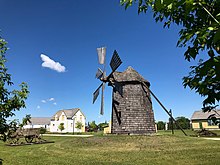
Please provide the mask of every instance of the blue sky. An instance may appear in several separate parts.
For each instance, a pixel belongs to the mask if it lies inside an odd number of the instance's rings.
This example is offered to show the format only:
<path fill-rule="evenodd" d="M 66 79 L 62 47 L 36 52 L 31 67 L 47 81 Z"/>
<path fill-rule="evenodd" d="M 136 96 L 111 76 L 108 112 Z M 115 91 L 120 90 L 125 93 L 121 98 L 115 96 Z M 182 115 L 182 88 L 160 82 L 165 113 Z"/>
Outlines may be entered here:
<path fill-rule="evenodd" d="M 182 83 L 182 77 L 187 75 L 191 64 L 184 60 L 183 54 L 185 49 L 176 47 L 176 43 L 178 39 L 178 27 L 173 26 L 169 29 L 163 29 L 161 24 L 154 21 L 151 13 L 138 15 L 136 7 L 132 7 L 125 11 L 119 4 L 119 0 L 112 1 L 104 0 L 84 1 L 74 0 L 0 0 L 1 4 L 1 13 L 0 24 L 1 34 L 8 42 L 7 66 L 11 75 L 16 88 L 23 81 L 28 83 L 30 92 L 29 96 L 26 102 L 26 108 L 16 113 L 15 118 L 21 119 L 26 114 L 30 114 L 34 117 L 50 117 L 57 111 L 61 109 L 77 108 L 81 108 L 86 116 L 88 122 L 94 120 L 98 123 L 110 120 L 111 110 L 111 87 L 107 87 L 105 91 L 105 115 L 99 116 L 100 106 L 100 96 L 94 105 L 92 102 L 92 94 L 96 89 L 100 83 L 95 77 L 96 70 L 99 66 L 97 59 L 96 47 L 107 46 L 107 73 L 110 73 L 109 63 L 113 52 L 116 49 L 123 62 L 117 71 L 124 71 L 128 66 L 132 66 L 136 70 L 146 79 L 151 82 L 151 89 L 166 107 L 173 110 L 174 117 L 183 116 L 190 118 L 193 112 L 201 108 L 202 98 L 193 91 L 183 88 Z M 167 115 L 153 98 L 153 107 L 155 114 L 155 119 L 165 121 L 169 119 Z"/>

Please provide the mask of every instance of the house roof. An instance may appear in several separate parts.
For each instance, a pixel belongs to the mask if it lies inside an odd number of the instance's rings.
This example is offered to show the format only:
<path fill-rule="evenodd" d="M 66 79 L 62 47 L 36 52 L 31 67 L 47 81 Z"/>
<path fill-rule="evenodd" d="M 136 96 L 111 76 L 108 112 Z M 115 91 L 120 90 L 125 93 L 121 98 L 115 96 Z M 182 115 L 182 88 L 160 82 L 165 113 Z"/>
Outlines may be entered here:
<path fill-rule="evenodd" d="M 50 123 L 50 119 L 52 118 L 48 117 L 31 117 L 30 121 L 32 122 L 29 124 L 34 125 L 49 125 Z"/>
<path fill-rule="evenodd" d="M 207 119 L 211 116 L 209 115 L 215 115 L 216 118 L 220 118 L 220 110 L 213 110 L 209 112 L 204 112 L 201 110 L 199 111 L 195 111 L 192 116 L 191 119 L 192 120 Z"/>
<path fill-rule="evenodd" d="M 53 120 L 57 114 L 58 118 L 62 113 L 63 111 L 67 117 L 68 118 L 72 118 L 78 111 L 82 111 L 78 108 L 74 108 L 72 109 L 60 110 L 56 112 L 57 113 L 53 115 L 52 118 Z M 84 116 L 85 118 L 85 115 L 81 112 Z"/>
<path fill-rule="evenodd" d="M 150 83 L 145 79 L 135 70 L 130 66 L 123 72 L 117 72 L 117 71 L 113 73 L 113 76 L 116 81 L 121 82 L 135 81 L 139 81 L 148 83 L 150 86 Z"/>

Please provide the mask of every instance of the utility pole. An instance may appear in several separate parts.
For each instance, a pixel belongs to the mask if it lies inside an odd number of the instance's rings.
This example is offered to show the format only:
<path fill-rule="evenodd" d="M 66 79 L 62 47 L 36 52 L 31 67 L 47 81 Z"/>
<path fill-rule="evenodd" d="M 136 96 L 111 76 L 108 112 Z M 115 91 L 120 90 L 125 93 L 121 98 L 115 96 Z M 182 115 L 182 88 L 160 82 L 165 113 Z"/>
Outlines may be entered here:
<path fill-rule="evenodd" d="M 171 116 L 171 125 L 172 134 L 174 134 L 174 128 L 173 123 L 173 119 Z M 172 117 L 172 112 L 170 108 L 169 114 L 170 112 L 170 114 Z"/>

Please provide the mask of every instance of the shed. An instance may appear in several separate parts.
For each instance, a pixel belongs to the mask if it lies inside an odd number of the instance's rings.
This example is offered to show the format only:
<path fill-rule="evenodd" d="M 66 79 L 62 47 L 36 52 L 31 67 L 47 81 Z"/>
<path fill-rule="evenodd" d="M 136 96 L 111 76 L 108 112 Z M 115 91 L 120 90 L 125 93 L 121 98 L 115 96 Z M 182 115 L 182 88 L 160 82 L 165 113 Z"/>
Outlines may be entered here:
<path fill-rule="evenodd" d="M 220 120 L 220 110 L 213 110 L 209 112 L 204 112 L 201 110 L 199 111 L 195 111 L 192 116 L 191 118 L 192 128 L 195 129 L 207 129 L 211 130 L 215 129 L 219 129 L 219 125 L 215 124 L 212 120 L 212 119 L 210 118 L 215 117 L 218 119 L 216 120 Z"/>

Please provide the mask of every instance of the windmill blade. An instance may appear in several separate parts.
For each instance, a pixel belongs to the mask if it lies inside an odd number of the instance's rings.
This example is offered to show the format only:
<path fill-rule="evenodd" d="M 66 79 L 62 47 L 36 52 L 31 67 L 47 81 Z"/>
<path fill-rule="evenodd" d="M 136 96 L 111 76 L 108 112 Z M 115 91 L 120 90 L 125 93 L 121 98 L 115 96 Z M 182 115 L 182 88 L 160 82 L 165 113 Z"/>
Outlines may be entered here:
<path fill-rule="evenodd" d="M 103 72 L 99 67 L 96 73 L 96 76 L 94 76 L 98 79 L 99 79 L 103 76 Z"/>
<path fill-rule="evenodd" d="M 112 57 L 110 64 L 112 71 L 113 73 L 122 63 L 122 62 L 116 50 L 115 50 Z"/>
<path fill-rule="evenodd" d="M 96 100 L 99 94 L 99 89 L 102 87 L 103 83 L 96 89 L 96 90 L 93 94 L 93 105 Z"/>
<path fill-rule="evenodd" d="M 102 48 L 97 48 L 98 58 L 100 64 L 104 64 L 105 63 L 106 51 L 106 47 L 100 47 Z"/>
<path fill-rule="evenodd" d="M 105 83 L 103 83 L 102 87 L 101 100 L 101 107 L 100 114 L 103 115 L 104 113 L 104 93 Z"/>

